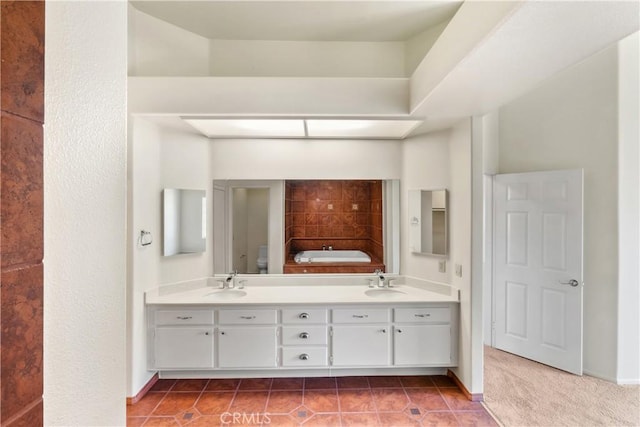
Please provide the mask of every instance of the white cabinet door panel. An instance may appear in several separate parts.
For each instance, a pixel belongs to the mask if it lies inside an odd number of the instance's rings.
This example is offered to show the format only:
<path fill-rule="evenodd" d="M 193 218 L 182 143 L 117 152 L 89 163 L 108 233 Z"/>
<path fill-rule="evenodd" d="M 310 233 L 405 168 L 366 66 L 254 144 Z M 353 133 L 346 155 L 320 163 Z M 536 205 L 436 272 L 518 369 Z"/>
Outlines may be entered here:
<path fill-rule="evenodd" d="M 333 327 L 332 345 L 333 353 L 333 366 L 386 366 L 390 364 L 390 331 L 388 326 L 384 325 L 371 326 L 361 325 L 342 325 Z"/>
<path fill-rule="evenodd" d="M 224 368 L 277 368 L 277 327 L 273 326 L 263 326 L 261 327 L 220 327 L 218 334 L 218 355 L 219 367 Z"/>
<path fill-rule="evenodd" d="M 451 363 L 451 329 L 450 325 L 403 325 L 394 327 L 394 363 L 396 366 L 403 365 L 442 365 Z"/>
<path fill-rule="evenodd" d="M 160 327 L 155 330 L 154 348 L 155 354 L 155 368 L 161 369 L 164 368 L 184 369 L 195 368 L 212 368 L 214 365 L 213 360 L 213 351 L 214 347 L 213 332 L 212 328 L 202 327 Z"/>

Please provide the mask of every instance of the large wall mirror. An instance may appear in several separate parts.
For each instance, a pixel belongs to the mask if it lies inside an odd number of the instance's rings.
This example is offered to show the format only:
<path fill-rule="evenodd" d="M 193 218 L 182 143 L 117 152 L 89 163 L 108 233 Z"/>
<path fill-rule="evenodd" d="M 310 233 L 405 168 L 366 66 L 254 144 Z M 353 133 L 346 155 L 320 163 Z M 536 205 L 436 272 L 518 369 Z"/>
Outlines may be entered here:
<path fill-rule="evenodd" d="M 213 184 L 213 241 L 214 273 L 225 273 L 236 270 L 243 274 L 347 273 L 360 271 L 346 269 L 345 264 L 334 270 L 324 266 L 295 263 L 295 256 L 299 251 L 330 249 L 337 255 L 338 250 L 360 249 L 369 253 L 378 264 L 371 263 L 371 272 L 382 265 L 386 272 L 398 273 L 399 267 L 399 180 L 216 180 Z M 375 193 L 377 197 L 364 197 Z"/>
<path fill-rule="evenodd" d="M 447 190 L 410 190 L 408 195 L 409 199 L 409 231 L 411 252 L 416 253 L 430 255 L 443 256 L 447 255 L 448 227 L 448 197 Z"/>
<path fill-rule="evenodd" d="M 206 248 L 206 192 L 202 190 L 172 189 L 163 189 L 163 256 L 169 256 L 204 252 Z"/>

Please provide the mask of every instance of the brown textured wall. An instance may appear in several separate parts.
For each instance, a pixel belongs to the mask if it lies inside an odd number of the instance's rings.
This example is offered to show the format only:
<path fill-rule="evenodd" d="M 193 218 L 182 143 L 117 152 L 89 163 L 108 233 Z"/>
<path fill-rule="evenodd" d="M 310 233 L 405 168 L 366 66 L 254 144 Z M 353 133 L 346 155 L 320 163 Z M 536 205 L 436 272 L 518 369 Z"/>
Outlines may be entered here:
<path fill-rule="evenodd" d="M 14 1 L 1 0 L 0 5 L 0 115 L 0 299 L 0 425 L 5 426 L 35 426 L 43 424 L 43 369 L 42 325 L 43 319 L 43 152 L 44 94 L 44 2 Z"/>

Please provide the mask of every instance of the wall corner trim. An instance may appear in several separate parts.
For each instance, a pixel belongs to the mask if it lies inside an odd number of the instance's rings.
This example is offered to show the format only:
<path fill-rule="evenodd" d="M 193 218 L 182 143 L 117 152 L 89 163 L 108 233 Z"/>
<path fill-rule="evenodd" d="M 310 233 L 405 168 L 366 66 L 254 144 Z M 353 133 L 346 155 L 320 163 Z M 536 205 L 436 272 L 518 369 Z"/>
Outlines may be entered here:
<path fill-rule="evenodd" d="M 135 396 L 126 398 L 126 403 L 129 407 L 129 405 L 133 405 L 140 401 L 149 391 L 157 382 L 159 379 L 158 373 L 155 373 L 145 385 Z"/>
<path fill-rule="evenodd" d="M 461 382 L 454 372 L 449 369 L 447 371 L 447 376 L 455 382 L 457 386 L 463 393 L 468 400 L 475 402 L 483 402 L 483 393 L 477 393 L 473 394 L 469 392 L 465 385 Z"/>

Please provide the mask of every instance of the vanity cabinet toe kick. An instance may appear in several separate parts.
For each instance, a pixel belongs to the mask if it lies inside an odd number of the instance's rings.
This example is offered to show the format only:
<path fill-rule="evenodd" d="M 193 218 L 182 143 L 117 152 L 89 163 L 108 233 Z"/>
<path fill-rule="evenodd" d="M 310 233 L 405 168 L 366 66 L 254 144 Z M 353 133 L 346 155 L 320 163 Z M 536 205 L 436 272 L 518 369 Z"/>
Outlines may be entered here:
<path fill-rule="evenodd" d="M 434 303 L 411 306 L 382 306 L 294 307 L 236 308 L 209 306 L 182 306 L 147 305 L 148 349 L 147 365 L 149 369 L 160 371 L 161 377 L 171 378 L 174 374 L 212 377 L 237 375 L 244 377 L 274 375 L 345 375 L 396 372 L 404 374 L 421 373 L 423 368 L 444 368 L 457 366 L 458 303 Z"/>

